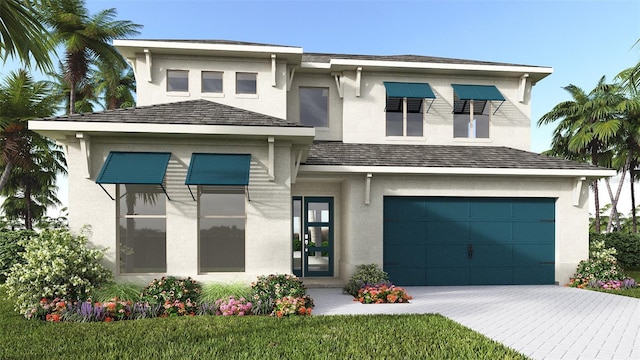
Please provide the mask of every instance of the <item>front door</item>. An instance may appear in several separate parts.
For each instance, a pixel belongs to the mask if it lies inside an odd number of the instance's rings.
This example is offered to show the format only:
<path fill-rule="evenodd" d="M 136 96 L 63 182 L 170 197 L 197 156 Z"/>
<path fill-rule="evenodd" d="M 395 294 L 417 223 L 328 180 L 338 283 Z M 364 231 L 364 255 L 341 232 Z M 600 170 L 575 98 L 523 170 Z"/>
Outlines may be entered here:
<path fill-rule="evenodd" d="M 333 243 L 334 239 L 333 230 L 333 197 L 293 197 L 293 234 L 292 238 L 293 244 L 293 274 L 302 277 L 325 276 L 333 276 Z"/>

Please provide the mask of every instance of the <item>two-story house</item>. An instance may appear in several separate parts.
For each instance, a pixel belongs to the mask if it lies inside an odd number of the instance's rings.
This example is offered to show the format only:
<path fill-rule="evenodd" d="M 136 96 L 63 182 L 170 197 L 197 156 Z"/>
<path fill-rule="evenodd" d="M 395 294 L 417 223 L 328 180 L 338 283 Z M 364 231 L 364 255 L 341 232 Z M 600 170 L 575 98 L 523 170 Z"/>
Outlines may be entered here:
<path fill-rule="evenodd" d="M 69 168 L 69 221 L 74 230 L 90 224 L 93 244 L 108 249 L 105 257 L 118 278 L 145 281 L 164 275 L 191 276 L 204 281 L 249 281 L 268 273 L 294 273 L 305 278 L 348 279 L 357 264 L 378 263 L 396 285 L 545 284 L 566 283 L 579 261 L 588 257 L 588 183 L 595 178 L 613 175 L 614 171 L 529 152 L 531 88 L 553 71 L 547 67 L 407 55 L 387 56 L 306 53 L 299 47 L 225 41 L 121 40 L 114 44 L 133 67 L 137 82 L 137 108 L 32 120 L 29 128 L 51 137 L 65 146 Z"/>

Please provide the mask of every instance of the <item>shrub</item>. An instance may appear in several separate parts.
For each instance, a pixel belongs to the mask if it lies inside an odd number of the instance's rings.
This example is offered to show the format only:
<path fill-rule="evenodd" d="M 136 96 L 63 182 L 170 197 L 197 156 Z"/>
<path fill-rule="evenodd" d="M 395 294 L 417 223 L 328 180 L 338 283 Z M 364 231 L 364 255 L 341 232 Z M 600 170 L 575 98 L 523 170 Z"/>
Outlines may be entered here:
<path fill-rule="evenodd" d="M 313 307 L 313 301 L 310 296 L 306 295 L 306 289 L 300 280 L 294 275 L 285 274 L 285 275 L 280 274 L 276 275 L 273 274 L 268 276 L 260 276 L 256 282 L 252 283 L 253 299 L 253 310 L 254 314 L 261 314 L 266 315 L 272 313 L 276 305 L 277 300 L 289 296 L 296 298 L 304 298 L 306 308 Z"/>
<path fill-rule="evenodd" d="M 312 307 L 307 307 L 307 299 L 303 297 L 286 296 L 276 300 L 275 307 L 271 315 L 279 317 L 299 315 L 303 316 L 306 315 L 311 315 Z"/>
<path fill-rule="evenodd" d="M 615 256 L 617 251 L 613 248 L 606 248 L 604 241 L 596 240 L 591 243 L 590 250 L 590 258 L 579 263 L 575 274 L 570 280 L 568 286 L 584 288 L 594 281 L 601 281 L 606 282 L 612 280 L 619 280 L 625 278 L 622 270 L 618 264 Z"/>
<path fill-rule="evenodd" d="M 347 293 L 355 297 L 357 296 L 359 290 L 366 286 L 368 284 L 373 284 L 388 283 L 389 281 L 388 274 L 381 269 L 380 269 L 378 265 L 373 263 L 371 264 L 365 264 L 357 265 L 355 273 L 350 278 L 344 290 Z"/>
<path fill-rule="evenodd" d="M 28 241 L 21 240 L 20 244 L 24 247 L 24 263 L 18 263 L 13 265 L 7 278 L 6 284 L 8 296 L 15 301 L 15 309 L 26 316 L 27 311 L 37 305 L 42 298 L 48 299 L 59 298 L 78 300 L 85 300 L 91 296 L 96 287 L 110 280 L 112 276 L 110 271 L 100 264 L 105 251 L 87 248 L 88 238 L 83 234 L 74 237 L 68 230 L 45 231 Z"/>
<path fill-rule="evenodd" d="M 13 265 L 24 262 L 24 256 L 23 258 L 24 248 L 22 242 L 28 241 L 33 237 L 37 236 L 37 234 L 30 230 L 19 230 L 15 231 L 0 231 L 0 282 L 5 282 L 7 274 Z"/>
<path fill-rule="evenodd" d="M 611 247 L 615 248 L 617 252 L 616 256 L 620 266 L 624 268 L 640 268 L 640 234 L 633 234 L 618 232 L 612 232 L 614 233 L 602 234 L 590 234 L 590 243 L 597 241 L 604 241 L 606 247 Z"/>
<path fill-rule="evenodd" d="M 185 300 L 198 301 L 201 291 L 201 285 L 195 280 L 189 277 L 187 278 L 179 278 L 172 276 L 167 277 L 163 277 L 160 279 L 155 279 L 147 286 L 143 290 L 141 296 L 141 300 L 153 304 L 164 304 L 168 301 L 173 302 L 176 300 L 184 301 Z"/>
<path fill-rule="evenodd" d="M 30 310 L 27 314 L 27 318 L 39 319 L 54 322 L 66 321 L 73 322 L 107 322 L 154 317 L 160 312 L 160 306 L 152 307 L 145 303 L 133 303 L 129 301 L 123 301 L 115 298 L 105 302 L 77 301 L 74 302 L 57 298 L 52 300 L 42 299 L 37 306 Z"/>
<path fill-rule="evenodd" d="M 227 299 L 220 299 L 215 302 L 215 305 L 217 309 L 216 314 L 219 315 L 228 316 L 235 315 L 239 316 L 250 315 L 252 307 L 252 303 L 247 301 L 244 297 L 240 298 L 236 300 L 234 296 L 231 296 Z"/>
<path fill-rule="evenodd" d="M 178 316 L 191 315 L 192 316 L 196 314 L 198 307 L 196 303 L 190 299 L 186 299 L 184 302 L 179 300 L 166 300 L 160 310 L 159 315 L 161 317 Z"/>
<path fill-rule="evenodd" d="M 411 298 L 403 288 L 385 283 L 381 283 L 383 284 L 368 285 L 358 291 L 356 299 L 360 302 L 364 304 L 391 303 L 408 303 Z"/>

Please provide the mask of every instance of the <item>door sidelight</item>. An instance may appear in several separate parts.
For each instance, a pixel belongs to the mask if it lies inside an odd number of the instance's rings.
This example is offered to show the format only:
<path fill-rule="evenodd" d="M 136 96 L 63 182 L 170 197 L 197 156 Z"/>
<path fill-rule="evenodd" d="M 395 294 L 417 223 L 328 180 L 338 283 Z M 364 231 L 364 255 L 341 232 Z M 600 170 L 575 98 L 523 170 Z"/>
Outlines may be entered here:
<path fill-rule="evenodd" d="M 467 248 L 468 256 L 469 261 L 471 258 L 472 260 L 473 254 L 473 245 L 471 244 L 469 244 Z"/>

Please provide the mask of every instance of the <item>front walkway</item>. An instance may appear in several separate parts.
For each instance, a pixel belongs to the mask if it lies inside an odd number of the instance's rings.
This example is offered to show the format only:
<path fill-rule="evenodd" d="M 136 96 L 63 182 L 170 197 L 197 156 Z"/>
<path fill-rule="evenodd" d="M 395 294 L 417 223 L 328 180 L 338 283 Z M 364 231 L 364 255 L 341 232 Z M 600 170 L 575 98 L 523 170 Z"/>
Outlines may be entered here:
<path fill-rule="evenodd" d="M 489 286 L 445 287 L 406 287 L 407 292 L 414 297 L 410 304 L 384 304 L 366 305 L 355 302 L 351 296 L 342 294 L 342 290 L 336 288 L 307 290 L 315 301 L 314 315 L 369 314 L 439 313 L 490 338 L 514 349 L 534 359 L 640 359 L 640 299 L 602 293 L 586 290 L 549 285 L 545 286 Z"/>

